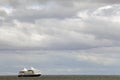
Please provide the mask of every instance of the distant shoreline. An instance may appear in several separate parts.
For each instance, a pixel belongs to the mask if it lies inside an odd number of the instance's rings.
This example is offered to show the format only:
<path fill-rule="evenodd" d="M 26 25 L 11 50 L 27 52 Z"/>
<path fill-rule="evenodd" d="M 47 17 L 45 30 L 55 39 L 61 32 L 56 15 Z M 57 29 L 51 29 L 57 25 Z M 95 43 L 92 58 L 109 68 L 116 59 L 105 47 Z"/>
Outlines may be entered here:
<path fill-rule="evenodd" d="M 57 75 L 41 75 L 44 76 L 120 76 L 120 75 L 70 75 L 68 74 L 69 75 L 64 74 L 66 75 L 62 74 L 64 75 L 59 74 L 61 75 L 55 74 Z M 17 75 L 0 75 L 0 77 L 3 76 L 19 76 Z"/>

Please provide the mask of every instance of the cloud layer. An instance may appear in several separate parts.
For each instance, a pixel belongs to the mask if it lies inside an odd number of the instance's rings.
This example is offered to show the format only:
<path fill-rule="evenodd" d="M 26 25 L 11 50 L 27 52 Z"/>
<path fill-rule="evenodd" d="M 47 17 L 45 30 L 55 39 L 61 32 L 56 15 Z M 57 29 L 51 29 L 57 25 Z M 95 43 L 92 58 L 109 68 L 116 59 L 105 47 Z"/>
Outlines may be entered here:
<path fill-rule="evenodd" d="M 85 50 L 73 51 L 44 51 L 38 50 L 32 51 L 28 50 L 24 51 L 19 50 L 13 51 L 0 51 L 0 53 L 4 53 L 2 54 L 0 54 L 0 61 L 1 69 L 0 67 L 1 73 L 2 74 L 16 74 L 16 72 L 24 67 L 29 68 L 32 66 L 33 66 L 41 70 L 42 74 L 61 74 L 96 74 L 96 75 L 99 74 L 103 75 L 106 74 L 110 75 L 111 74 L 115 75 L 116 74 L 120 74 L 119 71 L 119 67 L 120 65 L 117 63 L 120 61 L 119 57 L 120 55 L 117 53 L 107 53 L 111 51 L 111 48 L 102 48 L 100 49 Z M 117 50 L 120 48 L 113 48 Z M 10 56 L 8 57 L 6 59 L 6 56 Z M 12 66 L 7 66 L 7 65 L 11 65 Z M 6 69 L 8 70 L 3 70 Z"/>
<path fill-rule="evenodd" d="M 73 16 L 77 16 L 75 17 L 71 17 L 62 19 L 58 18 L 48 18 L 42 19 L 44 18 L 35 19 L 31 19 L 35 21 L 34 22 L 23 22 L 19 20 L 19 18 L 14 19 L 14 18 L 11 17 L 11 15 L 7 15 L 7 17 L 5 17 L 1 18 L 0 37 L 0 41 L 1 49 L 6 48 L 29 48 L 48 49 L 72 49 L 85 49 L 97 47 L 105 47 L 110 46 L 108 47 L 115 46 L 119 46 L 119 32 L 120 30 L 119 25 L 120 20 L 119 19 L 119 5 L 114 5 L 112 6 L 107 6 L 94 9 L 84 10 L 85 11 L 80 11 Z M 15 12 L 11 12 L 8 10 L 3 10 L 7 12 L 5 13 L 12 14 L 13 17 L 20 16 L 22 17 L 20 18 L 24 20 L 23 16 L 29 15 L 25 12 L 26 13 L 22 12 L 22 14 L 14 15 L 17 13 Z M 36 12 L 35 15 L 38 16 L 40 15 L 41 17 L 41 14 L 39 14 L 39 10 L 35 10 Z M 8 18 L 12 19 L 11 21 L 7 20 Z M 30 18 L 33 16 L 36 18 L 33 14 Z M 34 10 L 30 10 L 30 11 L 34 11 Z M 27 11 L 30 13 L 32 12 Z M 30 19 L 26 18 L 27 19 L 29 20 Z"/>
<path fill-rule="evenodd" d="M 104 0 L 69 0 L 33 0 L 1 0 L 0 3 L 0 62 L 1 70 L 0 74 L 15 74 L 19 68 L 34 66 L 41 70 L 45 74 L 115 74 L 120 74 L 119 70 L 119 66 L 120 66 L 118 62 L 120 61 L 119 57 L 120 49 L 120 37 L 119 39 L 120 30 L 119 25 L 120 27 L 120 5 L 118 0 L 109 0 L 109 2 Z M 12 65 L 8 67 L 8 65 Z"/>

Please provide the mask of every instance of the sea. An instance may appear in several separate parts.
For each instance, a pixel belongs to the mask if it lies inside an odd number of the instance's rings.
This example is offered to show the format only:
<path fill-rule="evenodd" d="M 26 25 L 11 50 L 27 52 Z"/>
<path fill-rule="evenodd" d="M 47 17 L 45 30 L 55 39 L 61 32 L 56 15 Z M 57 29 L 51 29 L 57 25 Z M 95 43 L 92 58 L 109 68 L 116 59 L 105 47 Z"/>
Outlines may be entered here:
<path fill-rule="evenodd" d="M 120 80 L 120 75 L 43 75 L 39 77 L 19 77 L 15 75 L 10 76 L 2 75 L 4 76 L 0 76 L 0 80 Z"/>

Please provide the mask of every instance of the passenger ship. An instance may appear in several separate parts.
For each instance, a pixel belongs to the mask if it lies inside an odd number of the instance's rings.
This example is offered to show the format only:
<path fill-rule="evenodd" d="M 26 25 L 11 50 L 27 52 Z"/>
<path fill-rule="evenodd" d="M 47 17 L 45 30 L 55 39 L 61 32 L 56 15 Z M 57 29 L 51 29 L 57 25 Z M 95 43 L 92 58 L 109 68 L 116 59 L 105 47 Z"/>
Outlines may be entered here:
<path fill-rule="evenodd" d="M 23 70 L 19 71 L 18 76 L 19 77 L 37 77 L 41 76 L 41 75 L 40 71 L 32 67 L 30 68 L 32 69 L 28 69 L 24 68 Z"/>

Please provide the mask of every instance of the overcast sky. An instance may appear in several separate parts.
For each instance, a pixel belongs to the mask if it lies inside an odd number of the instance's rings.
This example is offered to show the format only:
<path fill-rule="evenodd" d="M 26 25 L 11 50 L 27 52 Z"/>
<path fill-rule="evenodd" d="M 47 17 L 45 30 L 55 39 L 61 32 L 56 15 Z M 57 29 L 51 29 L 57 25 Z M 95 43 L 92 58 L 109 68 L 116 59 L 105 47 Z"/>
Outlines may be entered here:
<path fill-rule="evenodd" d="M 120 0 L 0 0 L 0 74 L 17 74 L 19 70 L 25 67 L 27 68 L 34 67 L 41 70 L 41 73 L 47 75 L 51 74 L 56 75 L 66 74 L 67 75 L 77 74 L 88 75 L 120 75 L 120 63 L 119 65 L 120 59 Z"/>

